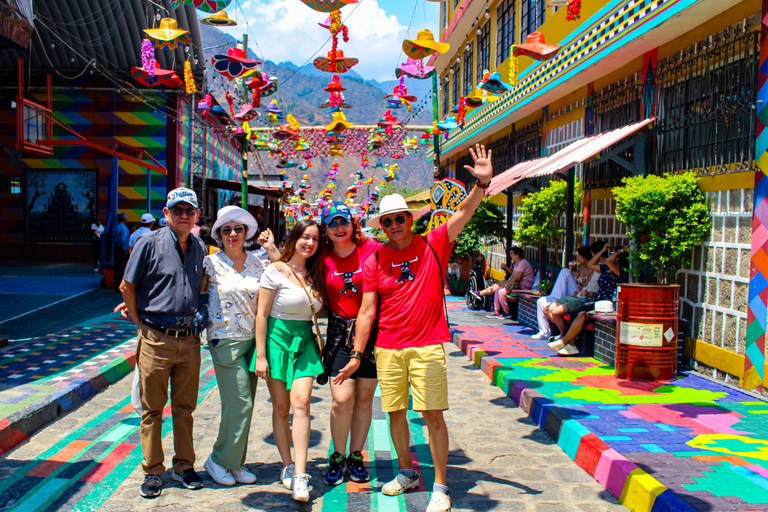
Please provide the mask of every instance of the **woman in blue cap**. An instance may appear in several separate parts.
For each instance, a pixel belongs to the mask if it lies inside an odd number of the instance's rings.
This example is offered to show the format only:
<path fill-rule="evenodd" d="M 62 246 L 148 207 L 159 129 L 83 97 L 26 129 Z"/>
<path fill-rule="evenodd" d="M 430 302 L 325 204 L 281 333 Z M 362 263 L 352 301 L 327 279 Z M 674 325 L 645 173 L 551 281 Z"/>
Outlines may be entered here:
<path fill-rule="evenodd" d="M 325 481 L 329 486 L 343 483 L 345 472 L 349 472 L 351 481 L 366 482 L 369 478 L 362 452 L 372 420 L 372 402 L 377 383 L 377 377 L 373 350 L 375 343 L 375 327 L 365 350 L 361 353 L 354 351 L 355 320 L 362 302 L 362 269 L 365 262 L 381 245 L 377 242 L 366 239 L 358 222 L 353 216 L 348 206 L 341 202 L 333 202 L 323 210 L 321 232 L 324 249 L 322 263 L 326 304 L 328 308 L 328 329 L 322 357 L 324 374 L 318 377 L 318 383 L 324 384 L 330 376 L 333 401 L 330 424 L 334 453 L 330 456 Z M 340 372 L 349 362 L 351 357 L 361 359 L 360 367 L 350 376 L 340 376 Z"/>

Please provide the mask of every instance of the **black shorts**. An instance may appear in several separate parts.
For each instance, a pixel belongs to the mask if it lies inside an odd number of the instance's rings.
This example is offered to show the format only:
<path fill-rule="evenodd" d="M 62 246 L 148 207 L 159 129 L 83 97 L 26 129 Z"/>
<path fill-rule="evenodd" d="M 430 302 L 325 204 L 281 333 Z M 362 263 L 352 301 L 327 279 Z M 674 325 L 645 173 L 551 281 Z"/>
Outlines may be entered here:
<path fill-rule="evenodd" d="M 341 369 L 342 369 L 350 362 L 350 350 L 345 346 L 340 346 L 331 364 L 331 378 L 338 376 Z M 377 375 L 376 366 L 366 358 L 363 358 L 360 365 L 356 371 L 352 374 L 351 379 L 364 378 L 376 379 Z"/>

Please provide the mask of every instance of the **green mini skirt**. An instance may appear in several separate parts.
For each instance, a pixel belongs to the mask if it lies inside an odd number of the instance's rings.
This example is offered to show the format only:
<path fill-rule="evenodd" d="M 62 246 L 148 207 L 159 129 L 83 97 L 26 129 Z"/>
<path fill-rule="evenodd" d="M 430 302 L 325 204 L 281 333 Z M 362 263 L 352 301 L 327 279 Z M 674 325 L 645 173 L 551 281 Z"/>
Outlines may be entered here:
<path fill-rule="evenodd" d="M 314 326 L 312 321 L 294 320 L 286 320 L 269 317 L 267 330 L 266 357 L 269 368 L 269 374 L 272 378 L 286 383 L 286 389 L 291 390 L 293 380 L 304 377 L 314 377 L 322 373 L 323 369 L 314 332 Z M 251 372 L 255 371 L 255 356 L 250 365 Z"/>

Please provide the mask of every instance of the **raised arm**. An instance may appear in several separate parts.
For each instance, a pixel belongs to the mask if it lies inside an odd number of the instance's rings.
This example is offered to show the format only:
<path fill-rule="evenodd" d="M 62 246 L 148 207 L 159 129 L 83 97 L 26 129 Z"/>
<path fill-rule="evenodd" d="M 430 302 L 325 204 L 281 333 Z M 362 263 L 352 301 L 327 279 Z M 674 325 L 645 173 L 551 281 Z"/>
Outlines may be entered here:
<path fill-rule="evenodd" d="M 597 272 L 600 272 L 599 260 L 608 249 L 608 244 L 606 244 L 598 253 L 594 255 L 592 259 L 587 264 L 589 268 Z"/>
<path fill-rule="evenodd" d="M 465 225 L 475 212 L 485 195 L 485 188 L 476 185 L 460 205 L 458 210 L 451 217 L 447 223 L 447 231 L 450 243 L 453 243 Z M 470 148 L 470 153 L 474 162 L 474 167 L 467 165 L 465 167 L 481 184 L 485 185 L 489 184 L 493 175 L 493 171 L 491 161 L 492 150 L 486 151 L 486 147 L 477 144 L 475 149 Z"/>
<path fill-rule="evenodd" d="M 369 338 L 372 325 L 376 315 L 376 306 L 378 299 L 378 292 L 374 291 L 364 293 L 360 310 L 357 317 L 354 350 L 362 353 L 366 346 Z M 351 358 L 346 366 L 339 371 L 339 375 L 333 379 L 333 384 L 339 385 L 351 376 L 358 368 L 360 364 L 360 359 L 355 358 Z"/>
<path fill-rule="evenodd" d="M 280 256 L 280 252 L 276 247 L 273 234 L 269 228 L 260 233 L 257 241 L 265 250 L 267 254 L 268 259 L 272 262 L 279 260 Z"/>

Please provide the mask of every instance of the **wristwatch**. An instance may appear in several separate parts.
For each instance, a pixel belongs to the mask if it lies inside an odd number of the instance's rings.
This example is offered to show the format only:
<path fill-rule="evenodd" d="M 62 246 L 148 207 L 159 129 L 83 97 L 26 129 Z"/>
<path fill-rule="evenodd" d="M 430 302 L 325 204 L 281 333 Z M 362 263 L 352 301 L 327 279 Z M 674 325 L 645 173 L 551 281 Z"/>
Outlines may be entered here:
<path fill-rule="evenodd" d="M 350 357 L 353 358 L 360 360 L 362 360 L 363 356 L 363 353 L 359 351 L 355 350 L 351 350 L 350 353 Z"/>

